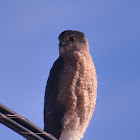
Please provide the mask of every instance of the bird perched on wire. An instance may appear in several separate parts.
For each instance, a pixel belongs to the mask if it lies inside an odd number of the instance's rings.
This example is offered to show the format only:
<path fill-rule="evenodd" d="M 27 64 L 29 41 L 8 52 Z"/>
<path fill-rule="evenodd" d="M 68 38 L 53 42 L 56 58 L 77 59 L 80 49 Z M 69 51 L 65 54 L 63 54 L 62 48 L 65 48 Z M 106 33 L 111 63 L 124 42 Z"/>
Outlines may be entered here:
<path fill-rule="evenodd" d="M 66 30 L 59 35 L 59 53 L 60 55 L 53 65 L 48 79 L 45 93 L 44 116 L 44 130 L 49 133 L 53 135 L 60 140 L 79 140 L 83 137 L 86 130 L 92 117 L 95 108 L 97 93 L 97 80 L 95 67 L 89 51 L 89 47 L 88 42 L 84 34 L 84 33 L 78 31 Z"/>

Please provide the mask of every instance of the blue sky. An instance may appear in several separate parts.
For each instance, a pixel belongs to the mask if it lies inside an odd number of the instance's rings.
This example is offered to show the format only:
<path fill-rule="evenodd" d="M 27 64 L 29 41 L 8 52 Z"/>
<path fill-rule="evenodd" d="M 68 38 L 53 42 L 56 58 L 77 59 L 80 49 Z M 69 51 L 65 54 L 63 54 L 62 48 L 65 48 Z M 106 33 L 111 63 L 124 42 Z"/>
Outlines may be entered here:
<path fill-rule="evenodd" d="M 96 0 L 66 1 L 62 0 L 58 1 L 38 0 L 2 0 L 0 2 L 0 102 L 11 109 L 25 117 L 38 126 L 43 129 L 43 115 L 44 93 L 46 84 L 50 69 L 53 63 L 58 58 L 58 35 L 63 31 L 67 29 L 78 30 L 84 32 L 89 41 L 90 51 L 96 67 L 98 79 L 98 94 L 96 108 L 91 122 L 85 134 L 84 140 L 140 140 L 140 75 L 140 7 L 140 0 Z M 0 123 L 0 139 L 5 140 L 13 139 L 14 140 L 23 140 L 25 139 Z"/>

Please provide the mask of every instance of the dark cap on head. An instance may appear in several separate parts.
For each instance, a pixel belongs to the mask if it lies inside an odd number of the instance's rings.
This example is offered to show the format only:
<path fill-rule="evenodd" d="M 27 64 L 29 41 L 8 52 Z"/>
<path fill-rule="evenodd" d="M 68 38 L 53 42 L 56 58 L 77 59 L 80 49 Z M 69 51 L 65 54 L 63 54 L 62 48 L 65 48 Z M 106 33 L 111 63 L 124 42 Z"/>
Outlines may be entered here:
<path fill-rule="evenodd" d="M 80 42 L 83 43 L 85 42 L 85 37 L 84 33 L 77 31 L 69 30 L 65 30 L 67 31 L 64 31 L 60 34 L 58 39 L 60 40 L 58 41 L 65 41 L 71 39 L 69 40 L 75 39 Z"/>
<path fill-rule="evenodd" d="M 86 38 L 84 34 L 84 33 L 77 31 L 70 30 L 66 30 L 64 31 L 60 34 L 58 40 L 59 38 L 60 43 L 59 44 L 60 55 L 62 52 L 74 51 L 87 50 L 88 50 L 88 43 Z"/>

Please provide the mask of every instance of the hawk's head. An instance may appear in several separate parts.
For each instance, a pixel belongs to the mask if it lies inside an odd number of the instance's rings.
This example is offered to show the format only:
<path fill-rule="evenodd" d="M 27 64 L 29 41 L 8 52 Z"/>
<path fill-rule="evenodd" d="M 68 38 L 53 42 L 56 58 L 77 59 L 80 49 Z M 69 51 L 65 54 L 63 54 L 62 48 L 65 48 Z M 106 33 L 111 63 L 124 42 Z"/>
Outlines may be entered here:
<path fill-rule="evenodd" d="M 59 38 L 58 38 L 60 42 L 59 45 L 59 50 L 60 54 L 70 51 L 88 51 L 89 49 L 88 42 L 84 34 L 84 33 L 77 31 L 67 30 L 63 32 L 59 35 Z"/>

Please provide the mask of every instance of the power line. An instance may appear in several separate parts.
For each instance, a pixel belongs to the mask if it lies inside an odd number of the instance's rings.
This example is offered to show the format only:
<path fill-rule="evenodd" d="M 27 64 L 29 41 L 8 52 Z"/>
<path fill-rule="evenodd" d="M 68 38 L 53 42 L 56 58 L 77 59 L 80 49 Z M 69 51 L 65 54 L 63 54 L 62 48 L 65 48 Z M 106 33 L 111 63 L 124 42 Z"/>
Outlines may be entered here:
<path fill-rule="evenodd" d="M 47 133 L 35 125 L 25 118 L 8 108 L 4 106 L 4 105 L 0 103 L 0 122 L 13 130 L 19 134 L 25 137 L 26 139 L 31 140 L 58 140 L 55 138 L 51 135 Z"/>

